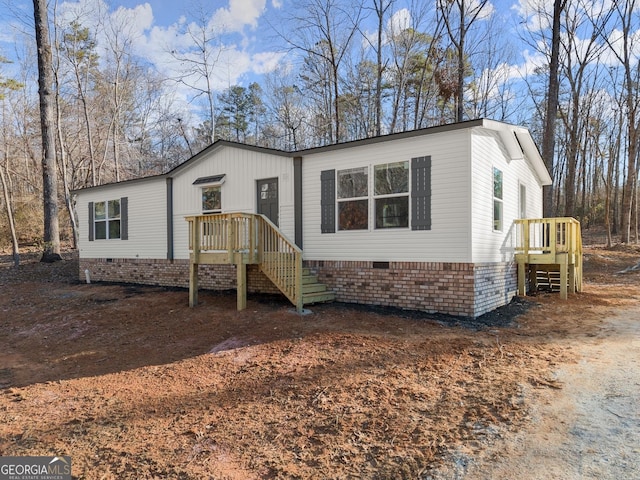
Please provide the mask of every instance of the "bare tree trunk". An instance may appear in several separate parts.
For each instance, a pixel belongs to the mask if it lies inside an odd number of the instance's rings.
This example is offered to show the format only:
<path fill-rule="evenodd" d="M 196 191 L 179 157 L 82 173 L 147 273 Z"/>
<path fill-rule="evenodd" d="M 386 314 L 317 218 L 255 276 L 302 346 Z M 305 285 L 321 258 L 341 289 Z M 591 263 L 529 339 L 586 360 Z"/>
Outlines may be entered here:
<path fill-rule="evenodd" d="M 60 238 L 58 214 L 57 188 L 58 184 L 56 162 L 55 141 L 53 133 L 54 121 L 53 102 L 51 89 L 53 84 L 52 56 L 49 33 L 47 4 L 46 0 L 33 0 L 34 6 L 34 16 L 37 50 L 41 129 L 43 154 L 42 159 L 43 181 L 44 238 L 44 247 L 41 261 L 48 262 L 53 262 L 61 260 L 60 251 Z"/>
<path fill-rule="evenodd" d="M 376 67 L 375 114 L 375 135 L 380 136 L 382 132 L 382 95 L 383 77 L 386 65 L 383 65 L 383 54 L 382 50 L 385 38 L 384 25 L 387 11 L 393 8 L 395 0 L 375 0 L 373 1 L 377 22 Z"/>
<path fill-rule="evenodd" d="M 465 13 L 465 1 L 463 0 L 459 3 L 460 18 L 459 35 L 457 46 L 457 74 L 456 97 L 456 121 L 461 123 L 464 119 L 464 94 L 465 62 L 466 34 L 467 28 L 464 21 Z"/>
<path fill-rule="evenodd" d="M 634 193 L 632 211 L 632 217 L 634 224 L 634 243 L 638 243 L 638 184 L 637 179 L 634 183 Z M 636 173 L 637 176 L 637 170 Z"/>
<path fill-rule="evenodd" d="M 53 73 L 55 89 L 56 137 L 57 136 L 60 159 L 60 168 L 62 175 L 65 203 L 70 222 L 72 229 L 72 235 L 73 247 L 75 250 L 78 246 L 78 228 L 77 224 L 71 196 L 68 176 L 69 174 L 68 169 L 67 154 L 62 127 L 62 118 L 59 82 L 59 49 L 56 49 L 56 60 L 53 66 Z M 54 8 L 54 26 L 56 11 Z"/>
<path fill-rule="evenodd" d="M 542 155 L 546 166 L 553 179 L 555 146 L 555 126 L 558 107 L 559 85 L 558 73 L 559 69 L 560 31 L 560 21 L 561 13 L 565 6 L 566 0 L 554 0 L 554 5 L 552 31 L 552 46 L 549 71 L 549 82 L 542 143 Z M 553 185 L 543 187 L 543 215 L 546 217 L 555 217 Z"/>
<path fill-rule="evenodd" d="M 2 167 L 0 165 L 0 185 L 2 186 L 6 212 L 10 229 L 12 244 L 12 252 L 14 265 L 15 267 L 19 266 L 20 262 L 19 248 L 16 231 L 11 201 L 8 190 L 8 184 Z"/>

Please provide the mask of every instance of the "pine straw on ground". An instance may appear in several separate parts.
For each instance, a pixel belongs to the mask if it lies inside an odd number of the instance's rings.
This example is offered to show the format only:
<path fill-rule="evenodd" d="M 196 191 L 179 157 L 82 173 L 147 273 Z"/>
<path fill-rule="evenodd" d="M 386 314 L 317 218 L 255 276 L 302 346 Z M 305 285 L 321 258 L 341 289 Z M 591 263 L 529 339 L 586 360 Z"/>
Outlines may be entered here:
<path fill-rule="evenodd" d="M 555 294 L 544 294 L 465 325 L 465 320 L 395 311 L 356 308 L 338 304 L 314 307 L 312 315 L 298 316 L 281 298 L 250 296 L 247 311 L 235 312 L 235 294 L 202 292 L 200 306 L 189 310 L 185 290 L 106 284 L 83 285 L 77 281 L 77 262 L 70 256 L 56 265 L 28 263 L 17 269 L 0 268 L 0 455 L 71 455 L 74 478 L 179 478 L 183 479 L 318 478 L 425 478 L 444 452 L 455 447 L 480 450 L 486 442 L 526 423 L 532 390 L 561 388 L 551 373 L 559 363 L 572 360 L 570 341 L 598 333 L 603 314 L 624 307 L 638 296 L 638 272 L 617 276 L 613 273 L 637 262 L 637 251 L 593 249 L 586 256 L 588 277 L 585 292 L 562 303 Z"/>

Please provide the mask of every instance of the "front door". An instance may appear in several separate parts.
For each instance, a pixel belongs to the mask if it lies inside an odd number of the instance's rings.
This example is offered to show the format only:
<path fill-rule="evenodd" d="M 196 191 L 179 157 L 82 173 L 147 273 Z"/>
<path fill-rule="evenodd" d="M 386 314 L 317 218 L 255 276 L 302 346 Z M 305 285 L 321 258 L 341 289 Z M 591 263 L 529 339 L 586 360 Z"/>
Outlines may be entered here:
<path fill-rule="evenodd" d="M 278 227 L 278 178 L 272 178 L 270 179 L 257 180 L 257 195 L 258 201 L 257 208 L 257 212 L 264 215 Z"/>

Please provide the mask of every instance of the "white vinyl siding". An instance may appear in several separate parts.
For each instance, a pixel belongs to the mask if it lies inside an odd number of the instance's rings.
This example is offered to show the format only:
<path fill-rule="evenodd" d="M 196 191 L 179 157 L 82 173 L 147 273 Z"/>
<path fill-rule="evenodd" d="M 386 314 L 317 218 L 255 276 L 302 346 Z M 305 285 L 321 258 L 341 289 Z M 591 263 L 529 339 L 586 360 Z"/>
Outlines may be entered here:
<path fill-rule="evenodd" d="M 279 212 L 279 227 L 289 239 L 294 240 L 294 189 L 293 162 L 291 157 L 282 156 L 224 145 L 214 149 L 182 170 L 176 173 L 173 182 L 174 209 L 173 213 L 174 233 L 174 254 L 177 259 L 188 259 L 188 224 L 185 220 L 186 216 L 202 214 L 202 188 L 192 183 L 199 178 L 225 174 L 225 180 L 221 187 L 221 213 L 238 212 L 255 213 L 257 209 L 257 179 L 278 178 Z"/>
<path fill-rule="evenodd" d="M 429 262 L 470 262 L 470 171 L 469 167 L 470 145 L 470 135 L 468 130 L 456 130 L 435 135 L 428 135 L 333 150 L 305 155 L 303 159 L 303 219 L 304 257 L 309 260 L 404 261 Z M 321 201 L 320 180 L 322 171 L 367 167 L 371 173 L 375 165 L 405 161 L 424 156 L 431 156 L 431 229 L 418 231 L 401 228 L 375 229 L 374 217 L 370 216 L 368 230 L 340 231 L 321 234 Z M 373 208 L 370 200 L 369 211 Z"/>
<path fill-rule="evenodd" d="M 93 189 L 82 190 L 77 193 L 76 209 L 80 233 L 79 244 L 79 253 L 81 258 L 167 258 L 167 248 L 166 179 L 159 178 L 110 185 Z M 128 240 L 101 240 L 89 241 L 89 201 L 94 203 L 123 198 L 128 197 Z"/>
<path fill-rule="evenodd" d="M 528 218 L 538 218 L 542 216 L 542 188 L 526 159 L 509 161 L 498 133 L 487 129 L 474 129 L 472 135 L 472 160 L 471 164 L 473 183 L 472 187 L 473 195 L 472 202 L 473 262 L 501 262 L 513 260 L 514 244 L 514 220 L 520 217 L 519 197 L 521 185 L 527 190 L 526 209 Z M 493 229 L 494 202 L 493 189 L 493 168 L 501 169 L 503 190 L 502 209 L 502 230 L 498 231 Z"/>

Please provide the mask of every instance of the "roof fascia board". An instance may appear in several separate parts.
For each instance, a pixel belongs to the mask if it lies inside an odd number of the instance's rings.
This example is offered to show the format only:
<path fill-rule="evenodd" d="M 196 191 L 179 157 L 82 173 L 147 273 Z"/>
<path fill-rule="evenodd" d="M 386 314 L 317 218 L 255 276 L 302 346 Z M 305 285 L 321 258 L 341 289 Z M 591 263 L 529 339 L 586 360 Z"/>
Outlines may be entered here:
<path fill-rule="evenodd" d="M 529 131 L 525 129 L 520 129 L 515 131 L 515 134 L 519 142 L 521 143 L 526 155 L 526 158 L 534 169 L 541 181 L 542 185 L 551 185 L 553 181 L 541 155 Z"/>
<path fill-rule="evenodd" d="M 102 185 L 90 186 L 72 190 L 69 192 L 73 195 L 83 192 L 89 191 L 93 191 L 105 189 L 117 188 L 123 186 L 128 186 L 133 184 L 137 184 L 145 182 L 160 180 L 166 178 L 168 174 L 158 174 L 156 175 L 148 176 L 125 180 L 118 182 L 107 183 Z"/>
<path fill-rule="evenodd" d="M 484 127 L 498 132 L 511 159 L 512 160 L 526 160 L 536 175 L 543 186 L 552 185 L 552 179 L 545 165 L 542 157 L 528 129 L 521 127 L 505 123 L 492 120 L 484 120 Z"/>
<path fill-rule="evenodd" d="M 427 135 L 483 126 L 484 119 L 479 119 L 461 122 L 408 131 L 389 134 L 363 139 L 340 143 L 300 150 L 294 153 L 297 155 L 307 155 L 361 146 L 374 144 L 396 140 L 423 136 Z"/>
<path fill-rule="evenodd" d="M 291 153 L 279 150 L 233 142 L 225 140 L 218 140 L 187 160 L 174 168 L 167 173 L 167 175 L 173 177 L 200 160 L 218 150 L 228 147 L 257 152 L 286 157 L 294 157 Z"/>
<path fill-rule="evenodd" d="M 87 187 L 71 191 L 72 195 L 82 191 L 117 186 L 134 182 L 138 182 L 162 178 L 173 177 L 183 170 L 188 168 L 199 160 L 216 151 L 225 147 L 229 147 L 286 157 L 293 157 L 292 153 L 279 150 L 251 145 L 247 145 L 235 142 L 224 140 L 218 140 L 174 168 L 163 174 L 137 178 L 123 181 L 110 183 L 91 187 Z"/>

